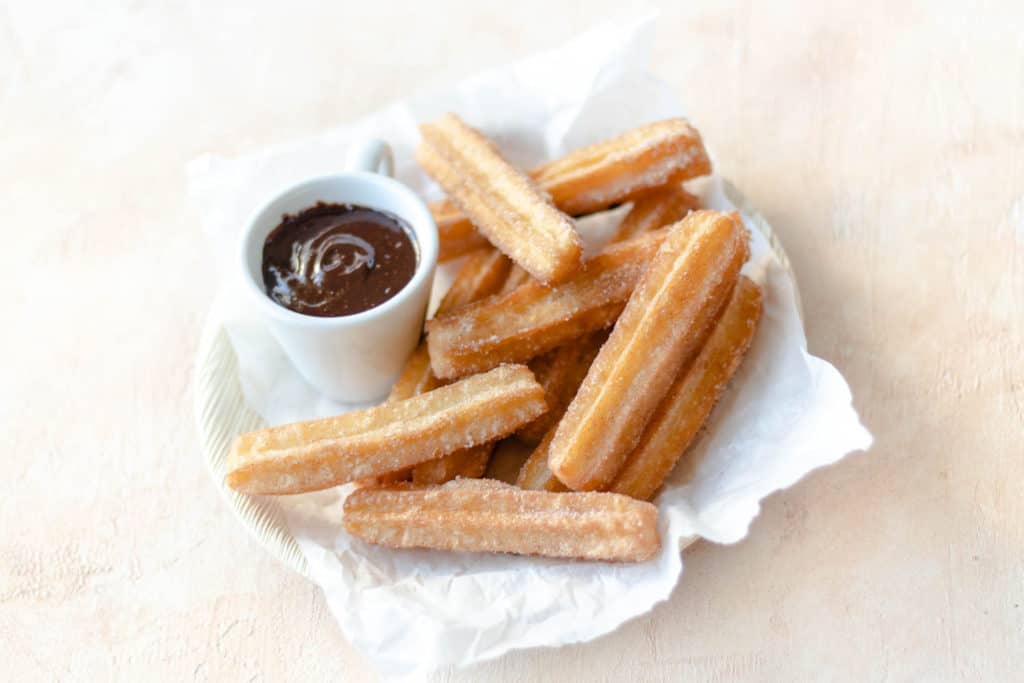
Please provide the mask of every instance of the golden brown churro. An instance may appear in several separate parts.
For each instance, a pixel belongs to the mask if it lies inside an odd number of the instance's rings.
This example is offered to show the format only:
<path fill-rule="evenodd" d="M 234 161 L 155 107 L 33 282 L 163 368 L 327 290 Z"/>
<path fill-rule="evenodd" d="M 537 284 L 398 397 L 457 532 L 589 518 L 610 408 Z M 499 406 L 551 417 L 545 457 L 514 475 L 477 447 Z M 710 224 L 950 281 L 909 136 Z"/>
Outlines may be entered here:
<path fill-rule="evenodd" d="M 525 366 L 503 366 L 411 398 L 333 417 L 280 426 L 243 434 L 236 439 L 229 454 L 226 481 L 233 489 L 252 494 L 286 494 L 317 490 L 397 470 L 506 436 L 544 411 L 543 390 Z"/>
<path fill-rule="evenodd" d="M 530 179 L 505 161 L 492 143 L 453 114 L 446 114 L 433 123 L 420 126 L 424 142 L 417 148 L 417 161 L 433 177 L 487 239 L 536 278 L 544 282 L 556 282 L 564 279 L 579 269 L 583 246 L 571 220 L 555 208 Z"/>
<path fill-rule="evenodd" d="M 669 119 L 636 128 L 604 142 L 579 149 L 558 160 L 537 167 L 530 174 L 540 187 L 550 195 L 556 207 L 573 216 L 596 212 L 632 200 L 665 185 L 678 185 L 684 181 L 711 173 L 711 165 L 698 132 L 683 119 Z M 481 245 L 483 238 L 478 235 L 474 238 L 473 224 L 467 219 L 458 220 L 457 208 L 451 202 L 443 201 L 430 205 L 439 229 L 442 261 L 453 258 Z"/>
<path fill-rule="evenodd" d="M 538 381 L 544 389 L 548 411 L 535 420 L 523 427 L 516 433 L 516 437 L 525 443 L 535 445 L 539 443 L 552 425 L 557 424 L 575 395 L 600 347 L 607 338 L 607 331 L 601 330 L 572 341 L 530 362 L 530 367 Z"/>
<path fill-rule="evenodd" d="M 517 288 L 531 279 L 530 274 L 517 265 L 513 265 L 501 290 L 501 293 L 506 293 Z"/>
<path fill-rule="evenodd" d="M 462 256 L 478 249 L 491 246 L 487 239 L 476 230 L 471 223 L 453 203 L 446 199 L 430 203 L 429 207 L 437 227 L 439 240 L 439 249 L 438 260 L 442 263 Z"/>
<path fill-rule="evenodd" d="M 572 278 L 554 287 L 547 287 L 537 281 L 530 281 L 511 292 L 491 297 L 436 317 L 427 323 L 427 338 L 433 372 L 442 378 L 452 378 L 489 369 L 501 363 L 527 361 L 587 333 L 602 329 L 613 323 L 666 235 L 666 231 L 656 231 L 625 242 L 610 246 L 587 262 L 583 270 Z"/>
<path fill-rule="evenodd" d="M 557 429 L 557 422 L 550 429 L 523 465 L 519 473 L 516 483 L 520 488 L 532 490 L 545 490 L 555 492 L 566 491 L 570 490 L 564 484 L 553 475 L 548 467 L 548 458 L 550 450 L 550 445 Z"/>
<path fill-rule="evenodd" d="M 559 421 L 578 389 L 601 345 L 607 338 L 607 334 L 595 333 L 566 344 L 530 362 L 530 366 L 538 380 L 544 388 L 549 410 L 539 418 L 517 432 L 517 437 L 526 443 L 537 445 L 551 427 Z M 612 237 L 612 242 L 620 242 L 677 222 L 699 206 L 699 199 L 678 185 L 657 190 L 635 201 L 632 207 Z M 502 292 L 509 290 L 511 275 Z"/>
<path fill-rule="evenodd" d="M 413 468 L 412 481 L 419 485 L 438 485 L 457 478 L 478 478 L 483 475 L 494 448 L 494 443 L 490 442 L 466 449 L 462 449 L 443 457 L 420 463 Z"/>
<path fill-rule="evenodd" d="M 383 488 L 363 488 L 352 493 L 344 503 L 344 525 L 348 532 L 364 541 L 396 548 L 426 548 L 464 552 L 496 552 L 608 561 L 643 561 L 654 555 L 661 545 L 657 532 L 657 509 L 649 503 L 610 493 L 554 493 L 522 490 L 499 482 L 486 480 L 456 480 L 439 487 L 425 488 L 401 484 Z"/>
<path fill-rule="evenodd" d="M 691 443 L 722 394 L 727 384 L 741 363 L 753 339 L 761 313 L 762 297 L 760 287 L 747 278 L 741 276 L 721 317 L 698 356 L 678 377 L 648 423 L 638 445 L 628 457 L 622 469 L 608 490 L 644 500 L 652 498 Z"/>
<path fill-rule="evenodd" d="M 680 185 L 672 185 L 653 192 L 636 200 L 611 239 L 612 242 L 624 241 L 644 233 L 678 222 L 692 211 L 700 208 L 700 199 L 687 191 Z"/>
<path fill-rule="evenodd" d="M 748 255 L 748 234 L 738 215 L 699 210 L 676 224 L 646 271 L 561 422 L 551 443 L 548 465 L 554 475 L 573 490 L 594 490 L 608 485 L 639 440 L 645 426 L 678 373 L 698 351 L 729 294 Z"/>

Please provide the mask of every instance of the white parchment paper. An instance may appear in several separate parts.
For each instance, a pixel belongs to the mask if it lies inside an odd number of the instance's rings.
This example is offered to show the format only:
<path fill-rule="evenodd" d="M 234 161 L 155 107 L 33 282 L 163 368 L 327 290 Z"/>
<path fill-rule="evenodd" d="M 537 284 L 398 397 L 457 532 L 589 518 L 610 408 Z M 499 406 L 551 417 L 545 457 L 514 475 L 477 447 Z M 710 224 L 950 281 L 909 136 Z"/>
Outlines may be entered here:
<path fill-rule="evenodd" d="M 281 498 L 288 521 L 333 612 L 348 639 L 389 676 L 419 675 L 445 665 L 469 665 L 520 648 L 558 645 L 597 638 L 667 598 L 682 574 L 680 543 L 695 535 L 721 544 L 742 540 L 766 495 L 789 486 L 808 473 L 872 442 L 852 407 L 848 385 L 832 365 L 807 353 L 793 282 L 760 233 L 753 231 L 751 261 L 744 270 L 765 287 L 764 316 L 750 352 L 700 440 L 658 500 L 663 550 L 645 564 L 619 565 L 515 557 L 386 550 L 349 538 L 339 526 L 344 489 Z M 216 307 L 239 358 L 242 387 L 249 402 L 271 424 L 328 415 L 354 408 L 331 403 L 306 386 L 238 292 L 237 238 L 249 215 L 270 195 L 310 176 L 337 171 L 351 142 L 371 135 L 389 140 L 395 150 L 396 177 L 433 199 L 438 191 L 413 162 L 417 123 L 453 110 L 491 136 L 514 163 L 527 167 L 649 121 L 684 114 L 673 92 L 646 72 L 653 22 L 645 20 L 604 24 L 562 47 L 470 79 L 445 92 L 418 96 L 317 136 L 233 160 L 205 156 L 189 164 L 190 193 L 224 273 L 224 287 Z M 698 185 L 707 206 L 731 209 L 716 177 Z M 443 290 L 452 274 L 443 268 L 434 295 Z"/>

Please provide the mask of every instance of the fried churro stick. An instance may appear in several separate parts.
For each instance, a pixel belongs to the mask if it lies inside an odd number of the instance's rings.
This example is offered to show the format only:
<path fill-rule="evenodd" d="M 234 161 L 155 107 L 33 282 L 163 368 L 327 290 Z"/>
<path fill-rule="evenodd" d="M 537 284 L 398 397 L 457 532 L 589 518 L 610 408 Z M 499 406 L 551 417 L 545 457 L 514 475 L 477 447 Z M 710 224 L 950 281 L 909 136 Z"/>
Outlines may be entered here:
<path fill-rule="evenodd" d="M 741 363 L 753 339 L 761 313 L 762 297 L 760 287 L 742 275 L 733 292 L 732 297 L 703 348 L 694 361 L 682 371 L 657 409 L 646 428 L 640 441 L 611 485 L 609 490 L 643 500 L 653 497 L 691 443 L 722 394 L 727 384 Z"/>
<path fill-rule="evenodd" d="M 738 277 L 741 266 L 748 256 L 748 234 L 738 215 L 699 210 L 674 226 L 635 290 L 609 338 L 594 361 L 580 389 L 558 427 L 551 444 L 548 465 L 554 475 L 569 487 L 578 490 L 600 489 L 609 484 L 639 440 L 645 426 L 681 368 L 698 352 Z"/>
<path fill-rule="evenodd" d="M 543 390 L 525 366 L 505 366 L 408 399 L 328 418 L 290 424 L 243 434 L 236 438 L 228 458 L 227 484 L 240 492 L 256 494 L 288 494 L 321 489 L 386 473 L 506 436 L 544 411 Z"/>
<path fill-rule="evenodd" d="M 538 380 L 544 388 L 549 410 L 539 418 L 517 432 L 517 437 L 526 443 L 537 445 L 550 428 L 558 423 L 579 387 L 600 347 L 607 338 L 607 334 L 595 334 L 576 340 L 532 361 L 530 366 Z M 620 242 L 677 222 L 699 206 L 699 199 L 685 190 L 680 184 L 658 190 L 637 200 L 612 237 L 612 242 Z M 510 276 L 502 292 L 508 291 L 512 276 Z"/>
<path fill-rule="evenodd" d="M 456 480 L 439 487 L 426 488 L 400 484 L 384 488 L 366 488 L 355 491 L 345 500 L 343 521 L 347 532 L 365 541 L 394 548 L 424 548 L 464 552 L 495 552 L 607 561 L 643 561 L 653 556 L 661 546 L 657 531 L 657 509 L 649 503 L 610 493 L 554 493 L 522 490 L 499 482 L 487 480 Z"/>
<path fill-rule="evenodd" d="M 551 196 L 556 206 L 571 215 L 587 214 L 642 196 L 652 189 L 709 174 L 711 165 L 699 133 L 685 119 L 673 118 L 639 127 L 609 140 L 576 150 L 563 158 L 546 164 L 534 170 L 531 175 Z"/>
<path fill-rule="evenodd" d="M 554 492 L 569 491 L 567 487 L 553 475 L 548 467 L 548 460 L 551 442 L 557 430 L 557 423 L 549 429 L 540 443 L 523 465 L 519 473 L 516 483 L 520 488 L 531 490 L 545 490 Z"/>
<path fill-rule="evenodd" d="M 417 149 L 417 161 L 440 185 L 487 239 L 537 279 L 550 283 L 564 279 L 579 269 L 583 245 L 571 220 L 555 208 L 528 177 L 506 162 L 492 143 L 453 114 L 446 114 L 435 122 L 421 126 L 423 142 Z"/>
<path fill-rule="evenodd" d="M 574 151 L 559 160 L 545 164 L 533 170 L 530 174 L 543 190 L 550 194 L 556 207 L 571 215 L 582 215 L 606 209 L 642 196 L 656 188 L 680 183 L 710 173 L 711 165 L 698 132 L 683 119 L 669 119 L 640 127 L 603 142 Z M 482 237 L 473 238 L 473 225 L 468 219 L 457 220 L 457 207 L 445 200 L 431 205 L 440 233 L 442 261 L 458 256 L 481 245 Z"/>
<path fill-rule="evenodd" d="M 530 367 L 538 381 L 544 389 L 548 411 L 518 431 L 515 436 L 525 443 L 535 445 L 539 443 L 552 425 L 557 424 L 583 381 L 592 362 L 608 335 L 605 331 L 599 331 L 570 342 L 532 361 Z"/>
<path fill-rule="evenodd" d="M 529 273 L 517 265 L 513 265 L 505 282 L 500 293 L 506 293 L 515 289 L 529 281 L 531 278 Z"/>
<path fill-rule="evenodd" d="M 491 246 L 487 239 L 476 230 L 471 222 L 462 213 L 457 206 L 448 200 L 441 200 L 430 203 L 429 207 L 437 227 L 439 239 L 439 249 L 438 260 L 442 263 L 462 256 L 479 249 Z"/>
<path fill-rule="evenodd" d="M 700 199 L 687 191 L 680 185 L 676 184 L 655 191 L 636 200 L 611 239 L 612 242 L 624 241 L 644 233 L 678 222 L 692 211 L 700 208 Z"/>
<path fill-rule="evenodd" d="M 587 262 L 583 270 L 568 281 L 552 288 L 533 280 L 508 293 L 490 297 L 446 314 L 439 315 L 427 323 L 427 339 L 432 369 L 438 377 L 448 379 L 486 370 L 505 362 L 527 361 L 587 333 L 610 326 L 618 317 L 635 286 L 666 235 L 666 231 L 657 231 L 620 244 L 612 245 Z"/>
<path fill-rule="evenodd" d="M 387 401 L 401 401 L 426 392 L 438 387 L 441 383 L 431 371 L 429 354 L 425 342 L 420 342 L 409 357 L 398 379 L 392 388 Z"/>
<path fill-rule="evenodd" d="M 413 468 L 412 477 L 413 482 L 419 485 L 438 485 L 457 478 L 479 478 L 483 475 L 494 449 L 494 443 L 490 442 L 470 448 L 459 450 L 446 456 L 421 463 Z"/>

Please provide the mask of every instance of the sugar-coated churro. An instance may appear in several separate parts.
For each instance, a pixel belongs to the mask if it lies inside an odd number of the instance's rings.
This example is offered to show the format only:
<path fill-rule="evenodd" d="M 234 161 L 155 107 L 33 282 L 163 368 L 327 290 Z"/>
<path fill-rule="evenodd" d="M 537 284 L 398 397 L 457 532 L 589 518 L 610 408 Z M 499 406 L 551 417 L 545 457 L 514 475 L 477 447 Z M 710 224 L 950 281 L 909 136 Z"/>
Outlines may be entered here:
<path fill-rule="evenodd" d="M 678 222 L 692 211 L 700 208 L 700 199 L 689 192 L 677 183 L 655 191 L 636 200 L 610 240 L 616 242 L 631 239 L 636 236 Z"/>
<path fill-rule="evenodd" d="M 526 366 L 503 366 L 411 398 L 333 417 L 280 426 L 243 434 L 236 439 L 229 454 L 226 481 L 233 489 L 252 494 L 287 494 L 321 489 L 394 471 L 507 436 L 545 410 L 543 390 Z"/>
<path fill-rule="evenodd" d="M 494 448 L 494 443 L 487 443 L 456 451 L 446 456 L 420 463 L 413 468 L 412 481 L 417 484 L 424 485 L 438 485 L 457 478 L 478 478 L 483 476 Z"/>
<path fill-rule="evenodd" d="M 614 138 L 576 150 L 561 159 L 550 162 L 534 170 L 531 175 L 551 196 L 556 206 L 571 215 L 581 215 L 594 212 L 641 196 L 655 188 L 682 182 L 711 172 L 711 165 L 699 133 L 684 119 L 672 118 L 639 127 Z"/>
<path fill-rule="evenodd" d="M 586 375 L 590 365 L 607 337 L 607 332 L 603 330 L 583 336 L 531 361 L 530 366 L 538 381 L 544 389 L 548 410 L 542 415 L 516 432 L 516 437 L 525 443 L 534 445 L 539 443 L 551 426 L 560 420 Z"/>
<path fill-rule="evenodd" d="M 481 248 L 491 246 L 487 239 L 476 230 L 471 222 L 462 213 L 456 205 L 446 199 L 430 203 L 429 207 L 437 227 L 439 240 L 439 249 L 438 260 L 442 263 L 459 257 Z"/>
<path fill-rule="evenodd" d="M 452 378 L 489 369 L 501 363 L 527 361 L 587 333 L 607 327 L 614 322 L 667 232 L 660 230 L 609 247 L 587 262 L 583 270 L 565 282 L 551 288 L 532 280 L 510 292 L 494 296 L 438 316 L 427 323 L 427 339 L 433 372 L 440 378 Z"/>
<path fill-rule="evenodd" d="M 693 362 L 682 371 L 657 409 L 646 427 L 638 445 L 629 456 L 608 490 L 644 500 L 652 498 L 695 437 L 720 397 L 730 379 L 740 365 L 753 339 L 761 313 L 762 299 L 760 287 L 748 278 L 741 276 L 725 309 L 704 346 Z"/>
<path fill-rule="evenodd" d="M 557 424 L 579 387 L 593 359 L 608 335 L 596 333 L 571 342 L 532 361 L 529 365 L 544 388 L 549 409 L 546 413 L 517 432 L 517 437 L 526 443 L 538 444 L 552 425 Z M 677 184 L 654 192 L 636 200 L 613 236 L 611 242 L 623 241 L 677 222 L 699 206 L 699 199 Z M 509 290 L 510 276 L 502 292 Z"/>
<path fill-rule="evenodd" d="M 634 292 L 557 429 L 550 447 L 548 467 L 558 479 L 574 490 L 596 490 L 610 483 L 632 449 L 636 446 L 646 424 L 683 365 L 697 353 L 728 296 L 749 253 L 748 234 L 738 215 L 698 210 L 674 225 Z M 436 361 L 431 348 L 432 364 Z"/>
<path fill-rule="evenodd" d="M 519 266 L 515 264 L 510 271 L 502 288 L 500 293 L 506 293 L 515 289 L 530 280 L 530 274 Z"/>
<path fill-rule="evenodd" d="M 536 490 L 545 490 L 557 492 L 570 490 L 564 484 L 553 475 L 548 467 L 548 459 L 551 441 L 555 434 L 558 424 L 554 424 L 544 436 L 540 443 L 522 466 L 516 481 L 516 485 L 523 489 Z"/>
<path fill-rule="evenodd" d="M 425 548 L 464 552 L 495 552 L 607 561 L 643 561 L 654 555 L 661 545 L 657 532 L 657 509 L 649 503 L 610 493 L 556 493 L 522 490 L 496 481 L 459 479 L 438 487 L 425 488 L 406 484 L 356 490 L 345 500 L 343 521 L 347 532 L 365 541 L 395 548 Z"/>
<path fill-rule="evenodd" d="M 571 215 L 582 215 L 602 210 L 640 197 L 657 188 L 668 185 L 678 186 L 681 182 L 711 173 L 711 165 L 698 132 L 683 119 L 669 119 L 637 128 L 603 142 L 579 149 L 558 160 L 536 167 L 530 174 L 540 187 L 550 195 L 556 207 Z M 459 220 L 457 208 L 450 201 L 432 203 L 431 208 L 439 227 L 442 261 L 453 258 L 481 245 L 484 238 L 475 233 L 472 223 L 466 218 Z"/>
<path fill-rule="evenodd" d="M 530 179 L 503 159 L 495 146 L 477 131 L 452 114 L 446 114 L 433 123 L 421 125 L 423 141 L 417 149 L 417 161 L 436 180 L 485 237 L 536 278 L 544 282 L 556 282 L 564 279 L 579 269 L 583 246 L 571 220 L 555 208 Z"/>
<path fill-rule="evenodd" d="M 425 342 L 420 342 L 409 357 L 388 397 L 388 401 L 398 401 L 407 399 L 438 387 L 441 383 L 431 371 L 429 354 Z"/>

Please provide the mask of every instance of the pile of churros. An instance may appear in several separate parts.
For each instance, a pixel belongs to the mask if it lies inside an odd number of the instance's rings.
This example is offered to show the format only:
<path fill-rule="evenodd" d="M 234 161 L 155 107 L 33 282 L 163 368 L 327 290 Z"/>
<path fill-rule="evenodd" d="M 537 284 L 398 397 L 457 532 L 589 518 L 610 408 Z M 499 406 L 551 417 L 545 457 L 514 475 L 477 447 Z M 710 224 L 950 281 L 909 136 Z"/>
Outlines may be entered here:
<path fill-rule="evenodd" d="M 644 561 L 658 552 L 657 509 L 649 502 L 695 439 L 750 346 L 761 314 L 762 290 L 739 272 L 749 255 L 749 234 L 738 214 L 703 210 L 683 184 L 712 171 L 699 133 L 684 119 L 671 119 L 647 125 L 525 172 L 508 163 L 491 141 L 450 113 L 424 126 L 416 160 L 449 196 L 431 206 L 440 232 L 442 261 L 465 256 L 462 267 L 385 403 L 370 409 L 240 434 L 230 451 L 227 484 L 241 492 L 266 495 L 291 494 L 356 483 L 344 504 L 344 525 L 351 534 L 367 542 L 393 547 L 525 554 L 606 561 Z M 585 261 L 575 218 L 629 203 L 630 209 L 605 249 Z M 514 484 L 484 476 L 501 469 L 492 458 L 529 449 Z"/>

